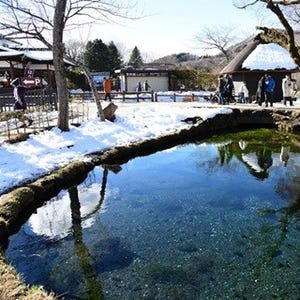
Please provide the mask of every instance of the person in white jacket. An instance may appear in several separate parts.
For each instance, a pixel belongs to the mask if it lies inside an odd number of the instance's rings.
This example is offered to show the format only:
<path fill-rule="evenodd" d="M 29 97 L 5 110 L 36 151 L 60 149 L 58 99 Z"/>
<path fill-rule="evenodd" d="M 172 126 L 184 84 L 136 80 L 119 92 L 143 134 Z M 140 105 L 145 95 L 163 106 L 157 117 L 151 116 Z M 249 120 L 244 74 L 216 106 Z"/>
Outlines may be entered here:
<path fill-rule="evenodd" d="M 249 101 L 249 92 L 245 82 L 241 82 L 243 83 L 241 84 L 239 90 L 239 94 L 240 102 L 243 103 L 248 103 Z"/>
<path fill-rule="evenodd" d="M 293 106 L 293 101 L 292 97 L 294 93 L 294 83 L 291 78 L 289 74 L 288 74 L 283 78 L 282 83 L 282 89 L 283 95 L 284 105 L 287 105 L 288 100 L 290 104 L 290 106 Z"/>

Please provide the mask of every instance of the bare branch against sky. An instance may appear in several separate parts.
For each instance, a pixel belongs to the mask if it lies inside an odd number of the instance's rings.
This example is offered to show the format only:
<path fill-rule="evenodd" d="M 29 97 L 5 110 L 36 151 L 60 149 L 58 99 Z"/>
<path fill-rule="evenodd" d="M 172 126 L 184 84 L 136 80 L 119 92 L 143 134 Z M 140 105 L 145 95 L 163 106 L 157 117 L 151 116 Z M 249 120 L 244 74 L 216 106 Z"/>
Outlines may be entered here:
<path fill-rule="evenodd" d="M 40 41 L 45 45 L 50 48 L 52 43 L 53 21 L 55 5 L 55 1 L 51 0 L 34 0 L 30 1 L 26 0 L 0 0 L 0 14 L 1 12 L 0 26 L 1 34 L 6 37 L 10 37 L 16 39 L 28 39 L 26 40 L 36 39 Z M 94 0 L 68 0 L 64 19 L 65 31 L 73 30 L 91 24 L 107 22 L 116 22 L 121 18 L 128 18 L 132 19 L 136 18 L 132 12 L 135 5 L 135 2 L 125 4 L 121 1 L 117 0 L 108 0 L 104 1 Z"/>

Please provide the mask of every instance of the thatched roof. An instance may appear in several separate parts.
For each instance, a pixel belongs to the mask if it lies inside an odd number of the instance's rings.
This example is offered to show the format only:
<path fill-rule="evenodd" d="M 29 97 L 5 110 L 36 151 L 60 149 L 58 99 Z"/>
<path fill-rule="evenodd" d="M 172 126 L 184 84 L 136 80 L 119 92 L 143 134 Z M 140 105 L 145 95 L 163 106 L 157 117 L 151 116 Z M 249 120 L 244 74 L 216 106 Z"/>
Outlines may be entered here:
<path fill-rule="evenodd" d="M 226 66 L 222 69 L 220 73 L 223 74 L 227 74 L 225 73 L 231 74 L 239 70 L 241 70 L 243 62 L 249 55 L 257 46 L 260 42 L 259 40 L 254 38 L 255 39 L 251 39 L 242 51 Z"/>
<path fill-rule="evenodd" d="M 227 74 L 225 73 L 231 74 L 239 72 L 252 71 L 257 70 L 255 71 L 259 71 L 266 70 L 264 71 L 277 70 L 285 70 L 294 71 L 298 69 L 295 63 L 294 63 L 286 50 L 280 46 L 276 44 L 278 50 L 285 52 L 283 56 L 280 53 L 277 57 L 278 62 L 275 60 L 276 58 L 271 50 L 273 50 L 272 47 L 264 47 L 265 51 L 262 56 L 262 51 L 260 51 L 260 57 L 259 55 L 260 63 L 260 67 L 251 68 L 243 63 L 248 60 L 248 57 L 257 49 L 257 51 L 262 50 L 257 48 L 261 44 L 260 49 L 264 45 L 273 45 L 271 44 L 267 44 L 260 39 L 259 35 L 258 35 L 250 40 L 242 50 L 241 52 L 237 54 L 235 58 L 226 66 L 221 70 L 220 74 Z M 267 67 L 267 62 L 271 63 L 270 62 L 271 59 L 273 67 Z M 274 43 L 273 46 L 274 49 Z"/>

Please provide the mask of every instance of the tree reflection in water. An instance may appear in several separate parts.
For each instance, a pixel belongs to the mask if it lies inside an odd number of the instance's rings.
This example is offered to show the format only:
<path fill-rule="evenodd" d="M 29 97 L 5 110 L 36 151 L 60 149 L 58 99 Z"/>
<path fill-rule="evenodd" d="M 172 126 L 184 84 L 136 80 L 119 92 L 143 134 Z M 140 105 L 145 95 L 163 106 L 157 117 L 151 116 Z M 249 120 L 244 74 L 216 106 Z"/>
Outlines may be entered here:
<path fill-rule="evenodd" d="M 70 199 L 70 203 L 72 223 L 72 230 L 74 241 L 75 251 L 77 256 L 83 273 L 85 278 L 85 282 L 86 292 L 85 298 L 90 299 L 95 299 L 100 300 L 104 299 L 104 296 L 101 284 L 97 275 L 97 272 L 93 269 L 91 261 L 91 255 L 88 248 L 83 241 L 82 222 L 91 218 L 100 210 L 102 205 L 105 198 L 105 193 L 107 182 L 108 171 L 109 166 L 104 166 L 101 186 L 99 202 L 91 212 L 83 217 L 81 217 L 80 204 L 79 195 L 77 186 L 74 186 L 68 189 Z M 110 167 L 112 171 L 116 173 L 120 171 L 121 167 L 116 165 Z"/>
<path fill-rule="evenodd" d="M 78 190 L 76 186 L 69 188 L 68 193 L 69 191 L 70 200 L 72 223 L 72 230 L 74 238 L 74 244 L 76 253 L 86 281 L 86 292 L 88 299 L 104 299 L 104 297 L 101 284 L 98 279 L 96 274 L 91 266 L 89 250 L 83 241 L 82 228 L 82 221 L 80 209 L 80 203 L 78 195 Z M 102 184 L 100 192 L 100 199 L 98 204 L 92 212 L 84 218 L 86 220 L 92 216 L 100 209 L 104 199 L 105 195 L 105 190 L 107 181 L 108 169 L 104 167 L 103 173 Z"/>

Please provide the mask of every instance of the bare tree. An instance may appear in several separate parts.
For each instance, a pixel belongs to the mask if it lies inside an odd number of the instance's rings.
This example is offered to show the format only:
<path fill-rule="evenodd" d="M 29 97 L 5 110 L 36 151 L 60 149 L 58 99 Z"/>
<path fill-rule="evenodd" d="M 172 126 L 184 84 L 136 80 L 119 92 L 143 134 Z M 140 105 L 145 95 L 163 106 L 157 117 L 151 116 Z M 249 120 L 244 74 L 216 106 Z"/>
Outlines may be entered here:
<path fill-rule="evenodd" d="M 65 50 L 67 57 L 68 57 L 75 61 L 83 61 L 83 56 L 85 49 L 86 45 L 85 43 L 78 40 L 70 40 L 66 43 L 66 50 Z"/>
<path fill-rule="evenodd" d="M 77 28 L 77 27 L 103 21 L 105 22 L 114 21 L 114 18 L 128 17 L 130 6 L 118 4 L 118 0 L 109 0 L 105 1 L 93 0 L 34 0 L 30 1 L 26 0 L 0 0 L 0 11 L 1 15 L 0 24 L 0 29 L 3 36 L 15 39 L 37 40 L 53 51 L 53 59 L 57 88 L 57 92 L 60 104 L 58 126 L 62 131 L 69 131 L 68 100 L 68 96 L 64 59 L 65 47 L 64 49 L 63 35 L 66 30 Z M 99 115 L 102 120 L 103 112 L 100 111 Z M 96 106 L 102 110 L 100 102 Z"/>
<path fill-rule="evenodd" d="M 242 9 L 261 3 L 265 4 L 267 9 L 271 11 L 278 19 L 283 26 L 284 30 L 266 27 L 259 26 L 256 28 L 263 31 L 261 38 L 267 42 L 274 42 L 280 45 L 288 50 L 292 58 L 300 68 L 300 47 L 297 46 L 295 39 L 294 28 L 293 30 L 292 24 L 299 24 L 300 0 L 257 0 L 247 1 L 243 1 L 239 1 L 239 4 L 236 3 L 235 6 Z"/>
<path fill-rule="evenodd" d="M 65 51 L 63 41 L 63 33 L 65 25 L 65 13 L 67 2 L 67 0 L 58 0 L 55 7 L 53 29 L 53 61 L 55 72 L 55 76 L 57 88 L 57 94 L 59 101 L 60 112 L 60 116 L 58 119 L 58 126 L 61 130 L 65 131 L 69 131 L 69 121 L 68 98 L 68 94 L 66 76 L 66 72 L 64 60 L 64 53 Z"/>
<path fill-rule="evenodd" d="M 230 46 L 234 44 L 234 43 L 237 39 L 236 35 L 234 33 L 234 29 L 231 27 L 221 26 L 223 27 L 216 27 L 212 28 L 208 27 L 204 28 L 201 33 L 197 34 L 194 38 L 202 45 L 201 48 L 207 50 L 219 50 L 225 57 L 228 63 L 230 61 L 231 55 L 230 51 L 228 50 Z"/>

